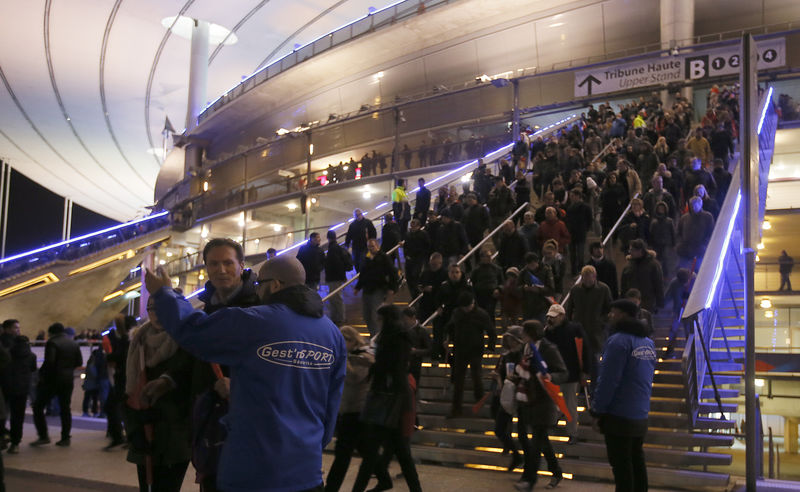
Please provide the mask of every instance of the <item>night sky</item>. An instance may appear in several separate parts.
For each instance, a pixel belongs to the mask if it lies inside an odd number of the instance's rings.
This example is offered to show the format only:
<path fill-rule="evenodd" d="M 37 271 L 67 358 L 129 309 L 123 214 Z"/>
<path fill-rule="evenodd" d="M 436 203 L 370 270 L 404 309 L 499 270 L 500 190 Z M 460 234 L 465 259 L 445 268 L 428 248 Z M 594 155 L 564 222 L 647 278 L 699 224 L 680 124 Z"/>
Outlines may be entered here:
<path fill-rule="evenodd" d="M 64 212 L 64 198 L 44 188 L 15 170 L 12 170 L 8 220 L 8 229 L 6 237 L 6 257 L 61 241 L 62 237 L 62 224 Z M 118 222 L 84 208 L 73 203 L 72 231 L 70 237 L 75 237 L 118 224 Z"/>

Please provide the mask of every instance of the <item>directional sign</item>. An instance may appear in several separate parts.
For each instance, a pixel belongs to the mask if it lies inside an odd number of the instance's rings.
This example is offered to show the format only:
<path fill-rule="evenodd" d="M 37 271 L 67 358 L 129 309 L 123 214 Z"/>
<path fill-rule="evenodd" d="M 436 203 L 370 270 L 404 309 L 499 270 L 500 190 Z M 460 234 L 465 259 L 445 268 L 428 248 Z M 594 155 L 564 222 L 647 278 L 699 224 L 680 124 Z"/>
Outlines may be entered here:
<path fill-rule="evenodd" d="M 605 65 L 575 72 L 574 91 L 576 97 L 580 97 L 689 80 L 699 80 L 724 75 L 738 74 L 740 62 L 740 47 L 735 45 L 711 50 L 698 51 L 678 56 L 659 56 L 630 63 Z M 776 68 L 786 64 L 785 37 L 761 41 L 757 43 L 759 57 L 758 70 Z"/>

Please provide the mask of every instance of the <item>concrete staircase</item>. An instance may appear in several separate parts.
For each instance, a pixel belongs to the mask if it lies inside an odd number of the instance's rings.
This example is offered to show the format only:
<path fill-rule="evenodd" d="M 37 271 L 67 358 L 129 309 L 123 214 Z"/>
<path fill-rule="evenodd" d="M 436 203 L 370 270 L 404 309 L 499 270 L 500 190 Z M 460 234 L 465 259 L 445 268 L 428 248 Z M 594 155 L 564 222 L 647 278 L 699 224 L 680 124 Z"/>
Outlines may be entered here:
<path fill-rule="evenodd" d="M 724 451 L 733 444 L 734 436 L 724 433 L 734 427 L 734 422 L 712 416 L 719 411 L 711 387 L 703 389 L 704 400 L 693 426 L 688 409 L 680 345 L 675 352 L 676 358 L 659 360 L 655 377 L 650 417 L 650 429 L 645 439 L 650 486 L 689 490 L 729 490 L 733 483 L 729 475 L 704 471 L 707 466 L 725 466 L 731 464 L 732 456 Z M 423 368 L 418 391 L 418 416 L 421 429 L 412 436 L 412 455 L 423 462 L 448 466 L 475 468 L 506 472 L 511 457 L 502 454 L 502 444 L 496 439 L 488 401 L 475 415 L 472 411 L 474 402 L 470 377 L 465 383 L 463 418 L 445 419 L 450 410 L 453 386 L 449 384 L 450 367 L 445 364 L 427 363 Z M 579 411 L 579 443 L 569 445 L 564 420 L 552 431 L 551 440 L 567 478 L 586 480 L 612 481 L 613 477 L 607 458 L 602 434 L 592 429 L 589 414 L 581 407 Z M 348 322 L 365 332 L 361 319 L 361 304 L 348 289 L 344 296 L 348 307 Z M 714 371 L 741 371 L 741 363 L 727 361 L 727 351 L 714 347 Z M 665 313 L 655 316 L 657 346 L 663 347 L 669 330 L 669 319 Z M 489 374 L 496 364 L 501 349 L 498 344 L 495 353 L 484 355 L 484 389 L 490 389 L 491 381 Z M 396 304 L 405 305 L 409 299 L 404 287 L 397 297 Z M 739 394 L 737 390 L 721 389 L 722 398 L 734 398 Z M 728 376 L 717 376 L 717 385 L 739 382 Z M 723 403 L 724 412 L 736 411 L 736 404 Z M 728 333 L 729 341 L 734 338 Z"/>

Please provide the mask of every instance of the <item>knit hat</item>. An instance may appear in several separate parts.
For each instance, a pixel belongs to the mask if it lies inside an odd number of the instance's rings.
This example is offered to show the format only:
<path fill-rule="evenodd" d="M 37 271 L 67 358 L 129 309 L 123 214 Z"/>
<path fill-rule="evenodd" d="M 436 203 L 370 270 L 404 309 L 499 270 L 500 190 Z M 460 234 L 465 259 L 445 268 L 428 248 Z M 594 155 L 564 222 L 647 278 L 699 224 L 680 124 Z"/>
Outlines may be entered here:
<path fill-rule="evenodd" d="M 548 310 L 546 316 L 547 317 L 562 315 L 566 315 L 565 310 L 562 305 L 558 304 L 552 304 Z"/>
<path fill-rule="evenodd" d="M 506 275 L 512 274 L 516 276 L 519 276 L 519 269 L 516 267 L 510 267 L 505 271 Z"/>
<path fill-rule="evenodd" d="M 628 299 L 620 299 L 611 303 L 610 306 L 611 308 L 615 308 L 630 316 L 631 317 L 635 318 L 639 309 L 639 307 L 632 301 Z"/>
<path fill-rule="evenodd" d="M 503 335 L 503 339 L 512 339 L 518 343 L 522 343 L 523 335 L 523 330 L 521 326 L 517 325 L 511 325 L 506 331 Z"/>
<path fill-rule="evenodd" d="M 294 257 L 287 255 L 280 255 L 265 262 L 261 268 L 258 277 L 261 281 L 266 280 L 277 280 L 284 284 L 286 287 L 305 284 L 306 276 L 305 270 L 299 260 Z"/>

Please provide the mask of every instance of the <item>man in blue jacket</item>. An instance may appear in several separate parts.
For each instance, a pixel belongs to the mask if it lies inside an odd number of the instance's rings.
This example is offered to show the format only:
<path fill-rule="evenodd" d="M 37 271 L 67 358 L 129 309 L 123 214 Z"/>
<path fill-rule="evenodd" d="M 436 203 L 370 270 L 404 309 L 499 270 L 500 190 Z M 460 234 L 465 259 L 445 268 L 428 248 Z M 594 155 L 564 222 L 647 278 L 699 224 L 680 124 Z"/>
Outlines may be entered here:
<path fill-rule="evenodd" d="M 648 489 L 647 473 L 643 448 L 643 439 L 646 432 L 655 366 L 657 358 L 653 341 L 646 336 L 646 327 L 635 318 L 638 308 L 633 301 L 622 299 L 612 303 L 609 315 L 612 333 L 606 343 L 598 373 L 598 381 L 594 391 L 591 411 L 605 437 L 608 459 L 613 471 L 617 491 L 644 491 Z"/>
<path fill-rule="evenodd" d="M 172 291 L 169 276 L 161 269 L 146 274 L 145 284 L 154 299 L 157 314 L 167 332 L 185 349 L 201 359 L 229 366 L 231 372 L 230 411 L 224 419 L 229 433 L 223 448 L 216 487 L 227 492 L 282 491 L 322 491 L 322 451 L 332 438 L 344 382 L 347 352 L 340 331 L 323 313 L 322 301 L 317 293 L 305 286 L 305 271 L 298 260 L 284 255 L 268 260 L 259 271 L 256 288 L 263 304 L 248 308 L 223 308 L 210 315 L 192 308 L 189 302 Z"/>

